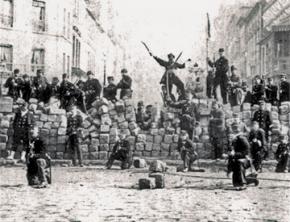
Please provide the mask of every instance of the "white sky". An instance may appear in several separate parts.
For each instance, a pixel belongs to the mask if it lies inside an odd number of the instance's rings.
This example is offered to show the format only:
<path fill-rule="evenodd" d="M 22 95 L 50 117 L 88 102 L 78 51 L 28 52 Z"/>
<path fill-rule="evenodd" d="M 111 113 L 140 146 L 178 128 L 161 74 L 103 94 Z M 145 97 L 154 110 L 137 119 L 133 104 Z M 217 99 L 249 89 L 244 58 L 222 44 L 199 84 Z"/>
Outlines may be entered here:
<path fill-rule="evenodd" d="M 210 14 L 212 29 L 213 27 L 213 19 L 217 14 L 221 4 L 234 4 L 236 0 L 114 0 L 113 4 L 119 12 L 117 28 L 122 28 L 118 31 L 128 31 L 131 35 L 133 40 L 130 42 L 131 50 L 135 50 L 140 52 L 140 47 L 144 48 L 140 43 L 140 41 L 145 41 L 156 55 L 163 56 L 167 55 L 167 53 L 172 52 L 176 55 L 182 50 L 184 59 L 194 56 L 194 52 L 199 49 L 201 44 L 205 44 L 206 12 Z"/>

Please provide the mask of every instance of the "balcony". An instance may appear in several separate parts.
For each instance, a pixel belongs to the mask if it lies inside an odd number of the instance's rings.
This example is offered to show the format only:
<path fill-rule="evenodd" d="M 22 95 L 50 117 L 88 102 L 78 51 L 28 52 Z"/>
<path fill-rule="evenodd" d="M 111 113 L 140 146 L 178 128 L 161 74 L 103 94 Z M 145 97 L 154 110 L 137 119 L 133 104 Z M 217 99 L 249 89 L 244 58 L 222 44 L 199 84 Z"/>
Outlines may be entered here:
<path fill-rule="evenodd" d="M 40 69 L 41 70 L 44 72 L 45 72 L 45 65 L 43 64 L 31 64 L 31 71 L 34 72 L 35 72 Z"/>
<path fill-rule="evenodd" d="M 6 15 L 2 14 L 0 14 L 0 26 L 7 27 L 13 27 L 13 16 Z"/>
<path fill-rule="evenodd" d="M 45 21 L 43 20 L 35 20 L 37 21 L 32 21 L 32 25 L 33 31 L 38 32 L 44 32 L 45 30 Z"/>

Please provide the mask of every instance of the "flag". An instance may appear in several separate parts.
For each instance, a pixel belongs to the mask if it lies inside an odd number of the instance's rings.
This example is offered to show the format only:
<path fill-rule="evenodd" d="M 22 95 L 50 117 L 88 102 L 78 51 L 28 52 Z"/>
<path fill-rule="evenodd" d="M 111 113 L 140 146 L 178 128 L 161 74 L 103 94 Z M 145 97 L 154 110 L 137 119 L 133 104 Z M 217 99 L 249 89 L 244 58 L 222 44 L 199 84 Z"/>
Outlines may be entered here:
<path fill-rule="evenodd" d="M 211 37 L 211 27 L 209 15 L 207 12 L 207 30 L 206 28 L 207 34 L 207 38 L 210 39 Z"/>

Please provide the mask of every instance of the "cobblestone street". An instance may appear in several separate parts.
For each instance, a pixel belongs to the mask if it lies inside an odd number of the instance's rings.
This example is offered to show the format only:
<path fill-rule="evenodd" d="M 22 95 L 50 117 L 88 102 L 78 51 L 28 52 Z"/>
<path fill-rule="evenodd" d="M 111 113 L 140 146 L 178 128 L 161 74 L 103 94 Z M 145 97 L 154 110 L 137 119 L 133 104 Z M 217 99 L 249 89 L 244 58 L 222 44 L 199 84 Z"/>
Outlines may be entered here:
<path fill-rule="evenodd" d="M 282 174 L 266 173 L 260 174 L 260 187 L 250 187 L 246 191 L 238 192 L 231 189 L 231 181 L 225 177 L 224 173 L 186 173 L 187 177 L 181 177 L 173 173 L 175 168 L 170 168 L 169 172 L 176 175 L 166 175 L 166 189 L 160 190 L 138 190 L 136 184 L 139 178 L 148 176 L 145 170 L 132 169 L 125 171 L 115 170 L 105 171 L 99 167 L 89 168 L 65 168 L 57 167 L 53 168 L 53 184 L 47 189 L 35 189 L 27 186 L 24 168 L 20 167 L 0 167 L 0 173 L 1 177 L 0 188 L 1 205 L 0 210 L 1 221 L 125 221 L 263 221 L 267 222 L 280 221 L 288 222 L 290 218 L 290 210 L 289 206 L 290 174 Z M 271 181 L 275 179 L 280 181 Z"/>

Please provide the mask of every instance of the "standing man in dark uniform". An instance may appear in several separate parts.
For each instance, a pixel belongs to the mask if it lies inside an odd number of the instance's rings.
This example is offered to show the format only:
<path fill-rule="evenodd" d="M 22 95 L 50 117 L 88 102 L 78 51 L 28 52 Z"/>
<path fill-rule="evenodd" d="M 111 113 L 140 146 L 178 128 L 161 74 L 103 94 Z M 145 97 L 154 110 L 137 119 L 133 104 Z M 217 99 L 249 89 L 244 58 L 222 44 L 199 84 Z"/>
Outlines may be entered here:
<path fill-rule="evenodd" d="M 214 153 L 215 159 L 220 159 L 222 156 L 224 150 L 223 141 L 224 136 L 226 131 L 225 126 L 225 114 L 221 108 L 220 108 L 218 103 L 215 100 L 212 104 L 211 118 L 209 121 L 209 130 L 210 140 L 212 145 L 214 149 Z"/>
<path fill-rule="evenodd" d="M 260 100 L 262 100 L 264 96 L 265 92 L 265 89 L 264 84 L 260 76 L 258 75 L 256 76 L 255 76 L 254 80 L 254 84 L 252 88 L 252 105 L 258 105 Z"/>
<path fill-rule="evenodd" d="M 83 90 L 85 94 L 86 99 L 86 108 L 87 110 L 91 108 L 92 107 L 92 103 L 97 99 L 98 96 L 99 98 L 102 90 L 102 87 L 98 79 L 92 77 L 94 76 L 94 75 L 92 71 L 88 71 L 87 74 L 88 79 L 87 80 L 84 84 L 84 86 Z"/>
<path fill-rule="evenodd" d="M 216 92 L 218 85 L 220 85 L 221 95 L 223 100 L 223 104 L 227 104 L 227 92 L 228 78 L 227 73 L 229 68 L 228 61 L 224 56 L 223 54 L 225 49 L 221 48 L 220 47 L 219 52 L 220 58 L 216 61 L 214 63 L 209 60 L 209 57 L 208 60 L 208 65 L 216 69 L 215 73 L 214 86 L 214 96 L 216 100 L 217 98 L 217 92 Z"/>
<path fill-rule="evenodd" d="M 18 147 L 21 145 L 23 146 L 23 149 L 21 153 L 21 161 L 24 162 L 26 161 L 26 156 L 29 152 L 30 151 L 29 147 L 30 139 L 30 132 L 34 125 L 34 120 L 33 115 L 28 109 L 28 104 L 24 101 L 20 104 L 20 108 L 15 115 L 15 117 L 13 123 L 13 131 L 14 129 L 13 140 L 12 149 L 10 155 L 6 158 L 9 159 L 14 159 L 15 153 L 16 152 Z"/>
<path fill-rule="evenodd" d="M 82 117 L 78 112 L 75 105 L 71 105 L 69 108 L 69 112 L 67 114 L 67 130 L 68 142 L 70 150 L 72 154 L 72 160 L 74 167 L 76 164 L 76 154 L 77 156 L 79 161 L 79 165 L 83 168 L 82 159 L 82 151 L 80 148 L 79 144 L 79 140 L 82 135 L 82 131 L 83 121 Z"/>
<path fill-rule="evenodd" d="M 253 114 L 253 118 L 252 121 L 255 121 L 259 123 L 259 128 L 263 129 L 265 132 L 266 141 L 268 142 L 270 130 L 271 130 L 272 124 L 273 123 L 271 113 L 267 110 L 265 110 L 265 102 L 264 100 L 260 100 L 259 102 L 260 106 L 259 110 L 258 110 Z"/>
<path fill-rule="evenodd" d="M 249 134 L 249 142 L 251 146 L 251 156 L 253 160 L 253 164 L 256 171 L 258 171 L 262 172 L 262 163 L 265 152 L 266 141 L 265 137 L 265 133 L 263 129 L 259 128 L 259 123 L 255 121 L 253 121 L 252 126 L 252 128 Z"/>
<path fill-rule="evenodd" d="M 30 99 L 32 95 L 32 87 L 30 79 L 28 75 L 26 74 L 24 74 L 23 77 L 23 81 L 21 85 L 22 98 L 27 102 L 29 102 Z"/>
<path fill-rule="evenodd" d="M 123 99 L 126 95 L 126 97 L 131 98 L 132 96 L 132 91 L 131 86 L 132 88 L 132 78 L 128 75 L 126 74 L 128 73 L 127 69 L 124 68 L 121 70 L 122 78 L 118 84 L 117 83 L 117 88 L 120 89 L 121 89 L 120 95 L 120 99 Z"/>
<path fill-rule="evenodd" d="M 33 81 L 33 87 L 35 96 L 38 100 L 42 102 L 47 103 L 49 99 L 48 96 L 48 86 L 49 84 L 45 76 L 44 75 L 43 71 L 39 69 L 40 70 L 37 70 L 36 76 Z"/>
<path fill-rule="evenodd" d="M 280 100 L 280 105 L 283 102 L 290 101 L 290 84 L 286 79 L 286 75 L 284 74 L 283 73 L 280 77 L 280 90 L 279 94 Z"/>
<path fill-rule="evenodd" d="M 73 95 L 74 90 L 75 92 L 75 87 L 72 83 L 68 81 L 68 77 L 66 73 L 65 72 L 62 76 L 62 81 L 59 88 L 60 107 L 61 108 L 67 110 L 68 110 L 69 106 L 70 106 L 73 104 L 75 104 L 75 99 Z"/>
<path fill-rule="evenodd" d="M 20 71 L 18 70 L 20 69 L 15 69 L 13 73 L 13 76 L 9 77 L 6 81 L 4 85 L 4 87 L 8 88 L 8 96 L 12 97 L 15 102 L 20 96 L 20 93 L 21 87 L 23 80 L 18 76 Z"/>
<path fill-rule="evenodd" d="M 116 97 L 117 93 L 117 87 L 114 83 L 114 77 L 112 76 L 108 76 L 107 78 L 108 82 L 108 86 L 104 87 L 104 91 L 103 93 L 105 98 L 108 99 L 108 100 L 113 102 L 113 103 L 117 101 Z"/>
<path fill-rule="evenodd" d="M 206 94 L 209 99 L 211 99 L 213 95 L 214 78 L 214 72 L 211 70 L 209 70 L 208 73 L 206 80 L 206 88 L 207 86 Z"/>
<path fill-rule="evenodd" d="M 169 55 L 168 53 L 168 61 L 165 61 L 157 57 L 150 54 L 157 62 L 160 66 L 164 67 L 166 71 L 165 72 L 161 79 L 160 84 L 162 85 L 162 89 L 165 94 L 167 100 L 169 99 L 173 100 L 174 96 L 172 93 L 172 88 L 174 84 L 177 88 L 177 89 L 181 90 L 184 95 L 185 91 L 184 84 L 176 75 L 176 70 L 185 68 L 185 63 L 181 64 L 178 63 L 174 61 L 175 57 L 171 52 Z M 168 95 L 167 93 L 167 87 L 169 91 Z M 167 86 L 167 82 L 168 84 L 168 86 Z"/>
<path fill-rule="evenodd" d="M 273 105 L 277 105 L 277 98 L 278 88 L 277 86 L 273 84 L 273 78 L 269 77 L 271 78 L 268 78 L 268 84 L 266 86 L 265 91 L 266 97 L 266 101 L 272 104 Z"/>

